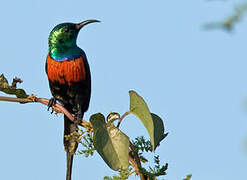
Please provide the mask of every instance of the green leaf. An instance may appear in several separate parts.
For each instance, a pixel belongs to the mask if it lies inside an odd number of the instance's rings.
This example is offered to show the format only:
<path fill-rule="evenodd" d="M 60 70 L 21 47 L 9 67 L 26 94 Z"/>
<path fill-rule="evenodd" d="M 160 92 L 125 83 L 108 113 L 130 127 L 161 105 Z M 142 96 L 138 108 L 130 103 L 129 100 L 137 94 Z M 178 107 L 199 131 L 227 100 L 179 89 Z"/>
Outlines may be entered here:
<path fill-rule="evenodd" d="M 7 80 L 2 73 L 0 76 L 0 91 L 4 92 L 4 93 L 12 95 L 16 95 L 17 98 L 24 98 L 28 97 L 28 96 L 24 90 L 23 89 L 19 89 L 13 88 L 10 86 L 9 85 Z"/>
<path fill-rule="evenodd" d="M 143 98 L 136 93 L 135 91 L 131 90 L 130 92 L 129 90 L 130 100 L 130 112 L 137 116 L 142 122 L 147 130 L 149 134 L 151 143 L 154 151 L 155 147 L 154 140 L 154 126 L 153 122 L 152 117 L 149 110 L 147 105 Z"/>
<path fill-rule="evenodd" d="M 165 135 L 164 133 L 164 125 L 162 120 L 158 115 L 151 113 L 150 112 L 146 103 L 142 97 L 138 95 L 135 91 L 129 91 L 130 99 L 130 112 L 137 116 L 142 122 L 147 130 L 149 134 L 153 150 L 154 151 L 159 144 L 161 140 L 162 140 L 167 136 L 167 132 Z"/>
<path fill-rule="evenodd" d="M 0 91 L 4 92 L 4 93 L 12 95 L 16 95 L 17 98 L 27 98 L 28 96 L 24 90 L 23 89 L 19 89 L 5 88 L 1 88 L 0 86 Z"/>
<path fill-rule="evenodd" d="M 22 89 L 15 89 L 15 93 L 13 94 L 15 94 L 17 98 L 27 98 L 28 96 L 24 90 Z"/>
<path fill-rule="evenodd" d="M 4 76 L 4 74 L 1 74 L 0 77 L 0 88 L 9 88 L 10 87 L 8 83 L 8 81 Z"/>
<path fill-rule="evenodd" d="M 92 123 L 93 129 L 93 141 L 95 148 L 100 155 L 109 167 L 115 170 L 127 169 L 129 165 L 128 159 L 129 149 L 129 137 L 127 136 L 117 128 L 114 125 L 111 121 L 107 123 L 105 123 L 105 116 L 100 113 L 99 113 L 92 115 L 90 118 L 90 122 Z"/>
<path fill-rule="evenodd" d="M 164 134 L 164 125 L 162 119 L 157 115 L 153 113 L 151 113 L 152 118 L 154 126 L 154 141 L 155 149 L 158 145 L 159 147 L 160 142 L 168 135 L 168 133 Z"/>
<path fill-rule="evenodd" d="M 151 144 L 152 144 L 153 150 L 153 152 L 155 148 L 154 139 L 154 126 L 153 122 L 152 117 L 149 110 L 147 105 L 143 98 L 140 96 L 134 91 L 129 91 L 130 99 L 130 112 L 137 116 L 142 122 L 147 130 L 150 137 Z"/>
<path fill-rule="evenodd" d="M 192 174 L 190 174 L 186 176 L 187 177 L 182 180 L 190 180 L 192 176 Z"/>
<path fill-rule="evenodd" d="M 16 95 L 17 98 L 27 98 L 28 96 L 24 90 L 23 89 L 19 89 L 5 88 L 0 88 L 0 91 L 4 92 L 4 93 L 12 95 Z"/>

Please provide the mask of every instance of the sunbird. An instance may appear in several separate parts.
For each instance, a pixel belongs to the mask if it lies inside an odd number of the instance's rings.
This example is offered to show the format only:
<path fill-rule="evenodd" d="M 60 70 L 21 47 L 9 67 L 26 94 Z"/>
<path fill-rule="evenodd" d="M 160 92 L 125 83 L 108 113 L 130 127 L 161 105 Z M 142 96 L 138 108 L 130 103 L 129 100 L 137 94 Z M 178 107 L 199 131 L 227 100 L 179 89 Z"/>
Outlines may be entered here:
<path fill-rule="evenodd" d="M 89 106 L 90 99 L 91 93 L 91 78 L 90 69 L 85 52 L 81 48 L 77 46 L 76 41 L 80 30 L 86 25 L 91 23 L 100 22 L 99 20 L 86 20 L 80 23 L 65 23 L 59 24 L 53 28 L 49 35 L 48 42 L 49 40 L 49 51 L 46 60 L 46 64 L 45 69 L 48 77 L 50 90 L 53 97 L 50 101 L 49 106 L 52 106 L 58 100 L 69 112 L 75 116 L 75 122 L 70 121 L 64 114 L 64 146 L 67 156 L 67 165 L 66 180 L 71 180 L 72 167 L 73 161 L 73 156 L 76 151 L 78 144 L 78 138 L 74 135 L 78 130 L 78 125 L 82 119 L 84 114 L 87 110 Z"/>

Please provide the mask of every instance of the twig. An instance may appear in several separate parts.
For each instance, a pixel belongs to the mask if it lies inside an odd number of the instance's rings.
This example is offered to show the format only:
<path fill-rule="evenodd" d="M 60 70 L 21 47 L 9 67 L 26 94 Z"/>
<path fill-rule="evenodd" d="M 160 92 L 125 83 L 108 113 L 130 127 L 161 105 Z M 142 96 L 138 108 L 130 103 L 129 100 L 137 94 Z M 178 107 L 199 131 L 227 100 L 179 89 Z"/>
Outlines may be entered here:
<path fill-rule="evenodd" d="M 31 95 L 26 98 L 20 98 L 8 97 L 0 96 L 0 101 L 16 102 L 23 103 L 33 103 L 38 102 L 47 106 L 48 106 L 49 100 L 50 99 L 42 98 L 38 98 L 33 95 Z M 72 122 L 76 122 L 74 120 L 74 116 L 61 105 L 62 104 L 56 103 L 53 107 L 52 105 L 53 110 L 57 113 L 62 113 L 68 117 Z M 83 120 L 82 119 L 82 123 L 78 125 L 80 125 L 86 128 L 86 126 L 89 126 L 89 123 L 87 121 Z"/>
<path fill-rule="evenodd" d="M 34 102 L 30 99 L 28 98 L 20 98 L 8 97 L 0 96 L 0 101 L 16 102 L 25 103 L 29 103 Z"/>
<path fill-rule="evenodd" d="M 138 176 L 140 174 L 138 166 L 136 162 L 131 156 L 130 153 L 128 157 L 129 161 L 134 168 L 135 169 L 132 173 L 131 171 L 131 175 L 134 171 Z"/>
<path fill-rule="evenodd" d="M 16 89 L 17 82 L 18 83 L 22 83 L 23 81 L 19 78 L 15 77 L 12 82 L 11 88 Z"/>
<path fill-rule="evenodd" d="M 128 114 L 132 113 L 129 111 L 125 113 L 124 113 L 119 120 L 118 124 L 117 125 L 118 129 L 119 128 L 121 121 L 122 123 L 123 118 L 125 118 Z"/>
<path fill-rule="evenodd" d="M 132 145 L 131 141 L 129 141 L 129 146 L 133 154 L 134 158 L 134 162 L 133 163 L 130 157 L 130 156 L 129 154 L 129 159 L 135 169 L 137 166 L 138 173 L 140 176 L 141 180 L 145 180 L 147 179 L 139 170 L 139 168 L 143 167 L 141 166 L 141 162 L 138 154 L 135 150 L 135 148 L 133 144 Z"/>

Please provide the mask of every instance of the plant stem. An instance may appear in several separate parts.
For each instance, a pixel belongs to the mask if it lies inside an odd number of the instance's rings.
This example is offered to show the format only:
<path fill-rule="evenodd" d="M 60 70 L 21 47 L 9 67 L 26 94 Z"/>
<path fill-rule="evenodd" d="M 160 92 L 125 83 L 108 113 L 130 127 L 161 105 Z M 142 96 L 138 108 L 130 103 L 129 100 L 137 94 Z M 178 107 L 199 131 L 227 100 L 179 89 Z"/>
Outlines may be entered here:
<path fill-rule="evenodd" d="M 24 103 L 28 103 L 33 102 L 31 99 L 27 98 L 20 98 L 8 97 L 0 96 L 0 101 L 16 102 Z"/>
<path fill-rule="evenodd" d="M 118 124 L 117 125 L 118 129 L 119 128 L 121 121 L 122 123 L 123 118 L 125 118 L 128 114 L 132 113 L 129 111 L 125 113 L 124 113 L 119 120 Z"/>
<path fill-rule="evenodd" d="M 135 169 L 137 164 L 138 175 L 139 173 L 141 180 L 147 180 L 146 176 L 142 174 L 139 170 L 139 168 L 143 167 L 141 166 L 141 162 L 138 154 L 135 150 L 135 148 L 133 144 L 129 141 L 129 146 L 133 154 L 134 158 L 134 162 L 135 162 L 133 166 Z M 130 162 L 132 162 L 133 165 L 133 163 L 130 158 Z M 130 157 L 130 155 L 128 156 Z"/>
<path fill-rule="evenodd" d="M 33 103 L 38 102 L 47 106 L 48 106 L 49 100 L 50 99 L 42 98 L 38 98 L 33 95 L 31 95 L 26 98 L 20 98 L 8 97 L 0 96 L 0 101 L 16 102 L 23 103 Z M 68 117 L 73 123 L 74 121 L 74 116 L 61 105 L 62 104 L 57 103 L 51 108 L 57 113 L 62 113 Z M 87 121 L 83 120 L 82 119 L 82 123 L 78 125 L 80 125 L 86 128 L 86 127 L 89 123 Z"/>

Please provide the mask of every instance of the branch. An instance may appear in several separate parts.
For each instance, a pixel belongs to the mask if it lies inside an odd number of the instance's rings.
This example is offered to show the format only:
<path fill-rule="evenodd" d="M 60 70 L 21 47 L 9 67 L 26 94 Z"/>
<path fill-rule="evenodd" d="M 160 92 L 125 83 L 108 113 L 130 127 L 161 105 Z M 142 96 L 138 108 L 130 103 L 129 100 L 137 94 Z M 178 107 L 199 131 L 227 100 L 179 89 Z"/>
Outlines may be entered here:
<path fill-rule="evenodd" d="M 33 95 L 31 95 L 26 98 L 20 98 L 8 97 L 0 96 L 0 101 L 17 102 L 24 104 L 25 103 L 33 103 L 38 102 L 47 106 L 48 106 L 49 100 L 50 99 L 42 98 L 38 98 Z M 68 117 L 72 122 L 75 122 L 74 116 L 60 104 L 58 103 L 56 103 L 52 108 L 55 112 L 56 114 L 61 113 L 62 113 Z M 83 120 L 82 119 L 82 123 L 78 125 L 80 125 L 86 128 L 90 127 L 89 123 L 87 121 Z"/>
<path fill-rule="evenodd" d="M 5 77 L 4 74 L 1 74 L 0 77 L 0 91 L 1 91 L 7 94 L 14 95 L 18 98 L 8 97 L 6 97 L 0 96 L 0 101 L 18 102 L 23 104 L 25 103 L 29 103 L 38 102 L 48 106 L 49 100 L 50 99 L 42 98 L 38 98 L 33 95 L 27 95 L 25 91 L 22 89 L 17 89 L 17 83 L 22 83 L 23 81 L 19 78 L 15 77 L 14 79 L 13 77 L 12 83 L 13 84 L 9 85 L 8 81 Z M 61 105 L 62 104 L 56 103 L 52 108 L 55 113 L 62 113 L 68 117 L 72 122 L 76 123 L 74 116 Z M 92 127 L 90 123 L 84 120 L 82 120 L 82 123 L 78 125 L 85 127 L 87 132 L 91 132 L 92 131 Z"/>
<path fill-rule="evenodd" d="M 138 154 L 135 150 L 135 147 L 134 146 L 130 141 L 129 144 L 130 142 L 129 146 L 133 154 L 134 160 L 129 154 L 129 160 L 135 169 L 136 173 L 138 173 L 140 176 L 141 180 L 145 180 L 147 179 L 144 174 L 142 174 L 139 170 L 139 168 L 142 168 L 140 159 Z"/>

